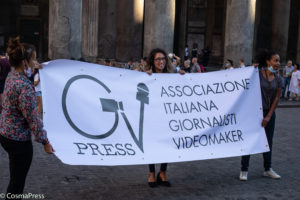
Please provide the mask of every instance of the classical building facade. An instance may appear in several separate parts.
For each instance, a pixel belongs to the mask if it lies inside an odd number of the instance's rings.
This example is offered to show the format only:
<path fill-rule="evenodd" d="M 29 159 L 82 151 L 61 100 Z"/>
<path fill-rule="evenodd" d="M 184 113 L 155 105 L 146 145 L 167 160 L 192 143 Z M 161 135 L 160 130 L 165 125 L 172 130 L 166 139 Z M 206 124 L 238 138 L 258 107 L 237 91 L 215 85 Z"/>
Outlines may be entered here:
<path fill-rule="evenodd" d="M 190 51 L 194 43 L 197 43 L 199 52 L 205 47 L 209 47 L 211 51 L 210 65 L 222 64 L 225 59 L 232 59 L 236 64 L 241 57 L 247 64 L 251 64 L 254 56 L 262 48 L 272 49 L 280 54 L 282 62 L 291 59 L 300 63 L 300 0 L 295 0 L 2 0 L 0 11 L 0 48 L 4 49 L 8 36 L 20 34 L 24 41 L 34 43 L 38 48 L 40 57 L 53 59 L 64 58 L 72 58 L 76 59 L 83 58 L 88 61 L 95 62 L 100 59 L 109 58 L 118 61 L 126 61 L 131 58 L 136 60 L 148 55 L 149 51 L 153 48 L 159 47 L 183 57 L 185 45 L 189 45 Z"/>

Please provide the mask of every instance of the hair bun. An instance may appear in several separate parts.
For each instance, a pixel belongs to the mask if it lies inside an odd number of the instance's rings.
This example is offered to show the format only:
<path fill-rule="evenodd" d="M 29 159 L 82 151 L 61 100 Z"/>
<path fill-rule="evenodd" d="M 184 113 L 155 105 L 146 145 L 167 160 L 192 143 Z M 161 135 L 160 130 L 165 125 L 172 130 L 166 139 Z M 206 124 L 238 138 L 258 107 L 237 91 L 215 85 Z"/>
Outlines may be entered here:
<path fill-rule="evenodd" d="M 24 45 L 20 42 L 20 38 L 18 37 L 14 38 L 10 38 L 8 42 L 8 45 L 7 52 L 9 56 L 9 60 L 11 65 L 15 67 L 19 66 L 24 58 L 25 60 L 24 53 Z"/>
<path fill-rule="evenodd" d="M 8 48 L 12 50 L 17 48 L 18 47 L 22 46 L 21 45 L 20 41 L 20 37 L 19 36 L 15 38 L 10 38 L 8 42 Z"/>

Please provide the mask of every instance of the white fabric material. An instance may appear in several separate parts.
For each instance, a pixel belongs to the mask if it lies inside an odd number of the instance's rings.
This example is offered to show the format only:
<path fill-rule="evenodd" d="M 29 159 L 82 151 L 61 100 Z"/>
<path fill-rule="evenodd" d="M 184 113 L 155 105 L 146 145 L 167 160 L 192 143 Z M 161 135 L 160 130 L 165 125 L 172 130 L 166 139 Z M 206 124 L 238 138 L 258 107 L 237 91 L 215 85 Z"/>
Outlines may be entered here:
<path fill-rule="evenodd" d="M 41 82 L 39 82 L 35 87 L 35 91 L 37 92 L 41 91 Z M 38 81 L 39 79 L 39 73 L 36 73 L 34 77 L 34 82 Z"/>
<path fill-rule="evenodd" d="M 300 93 L 299 92 L 298 86 L 299 82 L 298 80 L 300 80 L 300 72 L 299 70 L 295 72 L 292 72 L 291 80 L 290 82 L 289 91 L 294 93 L 296 94 Z"/>
<path fill-rule="evenodd" d="M 185 48 L 185 56 L 187 57 L 189 55 L 189 51 L 188 48 Z"/>
<path fill-rule="evenodd" d="M 28 69 L 24 69 L 25 74 L 26 72 L 27 77 L 31 77 L 32 73 L 32 71 L 30 67 L 26 68 Z"/>
<path fill-rule="evenodd" d="M 56 155 L 62 162 L 73 165 L 124 165 L 179 162 L 237 156 L 260 153 L 269 151 L 268 145 L 264 130 L 261 126 L 263 116 L 261 106 L 261 96 L 258 71 L 252 67 L 219 72 L 179 75 L 181 74 L 152 74 L 151 76 L 146 73 L 69 60 L 55 60 L 44 64 L 40 72 L 43 97 L 44 123 L 50 141 L 56 151 Z"/>

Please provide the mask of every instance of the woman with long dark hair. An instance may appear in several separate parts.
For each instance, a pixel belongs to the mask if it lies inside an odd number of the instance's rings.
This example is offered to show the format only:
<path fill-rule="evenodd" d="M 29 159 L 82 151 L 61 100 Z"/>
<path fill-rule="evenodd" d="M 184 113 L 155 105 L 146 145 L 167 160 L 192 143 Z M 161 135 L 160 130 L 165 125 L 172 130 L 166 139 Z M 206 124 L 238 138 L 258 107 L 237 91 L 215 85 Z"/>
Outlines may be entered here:
<path fill-rule="evenodd" d="M 281 178 L 271 167 L 272 148 L 274 131 L 275 125 L 275 120 L 276 116 L 275 112 L 281 92 L 283 86 L 283 82 L 281 78 L 277 73 L 280 65 L 280 57 L 277 53 L 264 50 L 259 53 L 256 59 L 259 64 L 259 72 L 261 92 L 262 96 L 263 118 L 261 124 L 265 129 L 266 134 L 270 150 L 269 152 L 263 153 L 264 165 L 265 170 L 263 175 L 274 179 L 279 179 Z M 250 155 L 242 156 L 241 165 L 240 180 L 245 181 L 247 180 Z"/>
<path fill-rule="evenodd" d="M 54 151 L 47 137 L 46 131 L 43 129 L 43 125 L 38 115 L 35 94 L 33 85 L 27 77 L 24 71 L 28 68 L 28 64 L 32 58 L 28 61 L 26 58 L 26 50 L 24 46 L 17 37 L 9 40 L 7 52 L 9 56 L 9 62 L 13 69 L 7 76 L 4 89 L 2 106 L 3 106 L 0 119 L 0 142 L 2 146 L 9 155 L 10 181 L 7 190 L 7 194 L 22 194 L 24 188 L 26 177 L 32 161 L 33 151 L 31 136 L 32 132 L 35 137 L 35 141 L 43 144 L 46 153 L 53 153 Z"/>
<path fill-rule="evenodd" d="M 173 68 L 170 60 L 165 51 L 161 49 L 157 48 L 151 51 L 148 57 L 147 64 L 148 64 L 147 69 L 148 69 L 147 73 L 149 74 L 156 73 L 173 73 Z M 160 167 L 160 171 L 157 175 L 157 178 L 155 182 L 155 165 L 150 163 L 149 168 L 150 174 L 148 180 L 148 185 L 151 187 L 155 187 L 158 185 L 169 187 L 171 186 L 170 182 L 167 181 L 166 177 L 167 163 L 163 163 Z"/>

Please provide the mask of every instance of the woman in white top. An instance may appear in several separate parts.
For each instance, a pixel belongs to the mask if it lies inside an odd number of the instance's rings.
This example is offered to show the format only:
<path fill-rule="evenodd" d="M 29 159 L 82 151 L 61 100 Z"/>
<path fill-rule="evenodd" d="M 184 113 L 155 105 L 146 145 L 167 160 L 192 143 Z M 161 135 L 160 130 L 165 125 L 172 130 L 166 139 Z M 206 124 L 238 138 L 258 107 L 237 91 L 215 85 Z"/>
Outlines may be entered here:
<path fill-rule="evenodd" d="M 291 96 L 289 100 L 292 100 L 292 96 L 295 96 L 295 100 L 299 100 L 298 93 L 299 93 L 299 89 L 298 89 L 300 86 L 300 71 L 298 70 L 299 68 L 299 64 L 294 64 L 294 69 L 291 76 L 291 82 L 290 80 L 289 91 L 291 92 Z"/>

